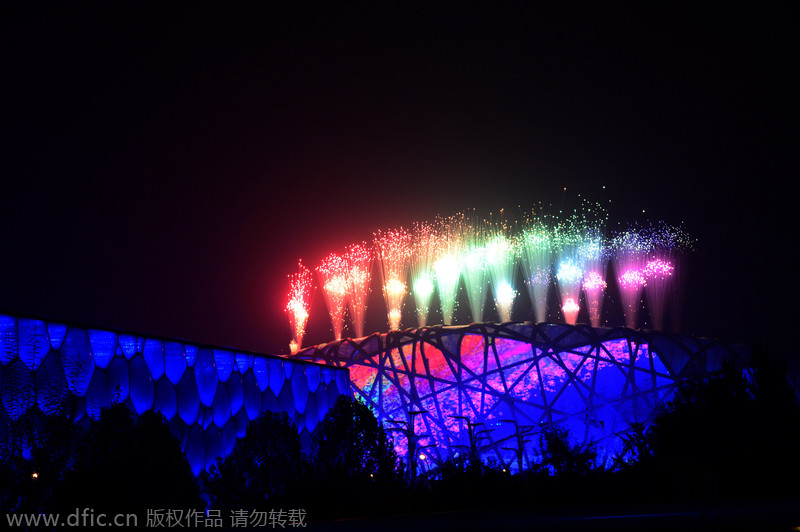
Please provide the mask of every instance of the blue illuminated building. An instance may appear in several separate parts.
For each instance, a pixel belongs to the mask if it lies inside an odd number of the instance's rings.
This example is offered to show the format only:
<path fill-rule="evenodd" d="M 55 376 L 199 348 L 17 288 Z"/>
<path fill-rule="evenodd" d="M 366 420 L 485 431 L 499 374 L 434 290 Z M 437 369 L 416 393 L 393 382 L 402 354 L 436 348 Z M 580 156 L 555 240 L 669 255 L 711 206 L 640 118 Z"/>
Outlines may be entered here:
<path fill-rule="evenodd" d="M 99 418 L 102 408 L 121 402 L 138 415 L 152 409 L 164 415 L 172 432 L 179 440 L 195 475 L 214 464 L 216 458 L 230 453 L 237 439 L 244 436 L 248 423 L 266 410 L 287 412 L 298 428 L 304 448 L 310 447 L 311 434 L 340 394 L 349 392 L 347 369 L 283 358 L 115 331 L 94 329 L 29 318 L 0 315 L 0 453 L 4 453 L 5 437 L 13 423 L 35 406 L 45 413 L 56 412 L 69 393 L 77 399 L 79 417 Z"/>

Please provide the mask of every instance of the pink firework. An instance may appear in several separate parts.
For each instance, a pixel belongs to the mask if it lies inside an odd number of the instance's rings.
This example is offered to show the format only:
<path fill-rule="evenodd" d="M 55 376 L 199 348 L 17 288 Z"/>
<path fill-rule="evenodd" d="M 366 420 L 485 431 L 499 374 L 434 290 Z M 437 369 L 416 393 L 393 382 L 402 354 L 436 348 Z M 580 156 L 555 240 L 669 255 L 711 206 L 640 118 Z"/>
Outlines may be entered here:
<path fill-rule="evenodd" d="M 322 287 L 334 334 L 336 340 L 341 339 L 345 307 L 347 302 L 348 284 L 348 264 L 345 258 L 333 253 L 326 257 L 316 269 Z"/>
<path fill-rule="evenodd" d="M 286 309 L 288 317 L 294 336 L 290 344 L 290 350 L 292 354 L 296 354 L 300 350 L 305 333 L 305 329 L 309 316 L 309 312 L 314 290 L 313 281 L 313 276 L 309 270 L 299 260 L 298 265 L 298 272 L 288 276 L 290 287 Z"/>
<path fill-rule="evenodd" d="M 602 298 L 606 288 L 607 284 L 604 278 L 604 274 L 598 271 L 593 270 L 585 273 L 583 284 L 583 289 L 586 296 L 587 305 L 591 323 L 594 328 L 600 326 L 600 314 Z"/>
<path fill-rule="evenodd" d="M 646 277 L 644 272 L 647 256 L 651 248 L 650 242 L 639 230 L 628 230 L 615 236 L 612 241 L 612 247 L 614 254 L 614 262 L 625 318 L 625 325 L 630 328 L 636 328 L 638 315 L 642 306 L 641 295 L 646 282 Z"/>
<path fill-rule="evenodd" d="M 356 337 L 363 337 L 366 315 L 367 304 L 369 296 L 372 276 L 372 269 L 373 251 L 364 243 L 351 245 L 347 248 L 345 256 L 348 272 L 347 296 Z"/>
<path fill-rule="evenodd" d="M 412 248 L 410 232 L 401 228 L 397 230 L 376 233 L 374 237 L 375 250 L 382 282 L 383 295 L 387 305 L 389 326 L 391 330 L 398 330 L 400 326 L 402 306 L 407 293 L 406 279 L 410 263 Z"/>

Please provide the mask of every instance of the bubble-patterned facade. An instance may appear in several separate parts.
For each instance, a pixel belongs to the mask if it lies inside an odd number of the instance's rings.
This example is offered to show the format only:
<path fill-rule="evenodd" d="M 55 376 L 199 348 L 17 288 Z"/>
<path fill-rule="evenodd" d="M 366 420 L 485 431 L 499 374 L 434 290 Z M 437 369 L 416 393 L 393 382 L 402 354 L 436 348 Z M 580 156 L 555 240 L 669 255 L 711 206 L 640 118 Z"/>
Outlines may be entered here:
<path fill-rule="evenodd" d="M 348 373 L 346 369 L 277 357 L 120 332 L 79 327 L 30 318 L 0 315 L 0 436 L 34 405 L 46 413 L 54 412 L 69 393 L 78 398 L 79 414 L 98 419 L 102 408 L 121 402 L 138 415 L 152 409 L 166 416 L 172 433 L 178 438 L 195 475 L 214 464 L 216 458 L 230 453 L 237 439 L 244 436 L 248 423 L 266 410 L 287 412 L 297 425 L 303 445 L 310 446 L 311 434 L 340 394 L 349 392 Z"/>
<path fill-rule="evenodd" d="M 476 424 L 473 429 L 483 460 L 493 459 L 514 470 L 518 469 L 519 440 L 523 441 L 523 467 L 535 461 L 539 443 L 538 432 L 544 427 L 558 425 L 567 428 L 576 442 L 596 442 L 599 460 L 611 466 L 625 454 L 623 436 L 631 430 L 632 423 L 650 423 L 657 406 L 670 398 L 681 381 L 704 378 L 720 370 L 725 359 L 744 369 L 750 355 L 745 349 L 706 339 L 623 328 L 594 328 L 579 325 L 514 323 L 500 324 L 485 323 L 449 327 L 439 326 L 376 334 L 358 340 L 348 339 L 305 349 L 296 356 L 349 368 L 353 394 L 371 403 L 385 426 L 408 430 L 411 411 L 424 411 L 413 419 L 419 446 L 433 444 L 419 453 L 419 468 L 428 470 L 448 457 L 463 453 L 470 446 L 468 424 Z M 405 458 L 408 451 L 406 434 L 401 430 L 395 434 L 396 451 Z"/>

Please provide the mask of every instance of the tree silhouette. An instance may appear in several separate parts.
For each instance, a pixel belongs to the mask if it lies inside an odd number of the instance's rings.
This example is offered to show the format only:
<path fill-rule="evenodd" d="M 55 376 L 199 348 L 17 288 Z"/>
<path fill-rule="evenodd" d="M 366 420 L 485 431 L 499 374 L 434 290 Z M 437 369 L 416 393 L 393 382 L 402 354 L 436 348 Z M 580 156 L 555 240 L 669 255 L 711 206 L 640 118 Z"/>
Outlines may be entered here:
<path fill-rule="evenodd" d="M 237 442 L 232 453 L 223 459 L 218 459 L 206 477 L 206 489 L 211 503 L 215 508 L 238 509 L 273 508 L 277 504 L 276 499 L 285 498 L 301 483 L 304 473 L 305 463 L 297 430 L 285 412 L 276 413 L 267 410 L 260 417 L 249 424 L 245 437 Z"/>
<path fill-rule="evenodd" d="M 124 405 L 119 404 L 103 410 L 99 421 L 92 424 L 87 436 L 87 444 L 76 462 L 75 468 L 54 489 L 53 502 L 55 511 L 71 511 L 78 507 L 91 507 L 100 512 L 137 513 L 142 520 L 148 508 L 203 508 L 204 504 L 189 465 L 181 450 L 179 442 L 170 432 L 164 416 L 154 412 L 146 412 L 136 418 Z"/>
<path fill-rule="evenodd" d="M 570 432 L 565 428 L 557 425 L 543 429 L 540 433 L 540 449 L 541 461 L 539 465 L 543 472 L 548 472 L 552 475 L 558 477 L 580 475 L 584 475 L 594 468 L 597 453 L 593 444 L 570 444 Z"/>

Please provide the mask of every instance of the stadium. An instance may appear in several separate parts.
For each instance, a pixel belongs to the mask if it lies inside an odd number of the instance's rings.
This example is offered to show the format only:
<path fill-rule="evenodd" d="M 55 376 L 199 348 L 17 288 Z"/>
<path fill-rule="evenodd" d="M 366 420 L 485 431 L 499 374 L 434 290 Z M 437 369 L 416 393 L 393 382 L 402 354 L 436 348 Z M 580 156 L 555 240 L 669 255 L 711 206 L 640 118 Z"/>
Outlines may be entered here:
<path fill-rule="evenodd" d="M 536 460 L 539 443 L 537 432 L 544 427 L 559 426 L 567 429 L 577 443 L 595 443 L 600 461 L 610 468 L 625 458 L 624 436 L 634 430 L 635 424 L 649 424 L 658 406 L 668 400 L 682 382 L 705 378 L 719 372 L 726 362 L 744 370 L 750 355 L 745 348 L 706 339 L 650 331 L 543 323 L 482 323 L 463 326 L 438 326 L 375 334 L 359 339 L 347 339 L 305 349 L 295 356 L 349 369 L 353 395 L 369 403 L 387 428 L 398 428 L 395 438 L 397 454 L 408 459 L 408 435 L 415 439 L 412 448 L 426 447 L 417 458 L 423 471 L 438 467 L 446 458 L 464 453 L 474 442 L 482 459 L 516 470 L 529 467 Z M 409 423 L 413 423 L 413 433 L 408 432 Z"/>

